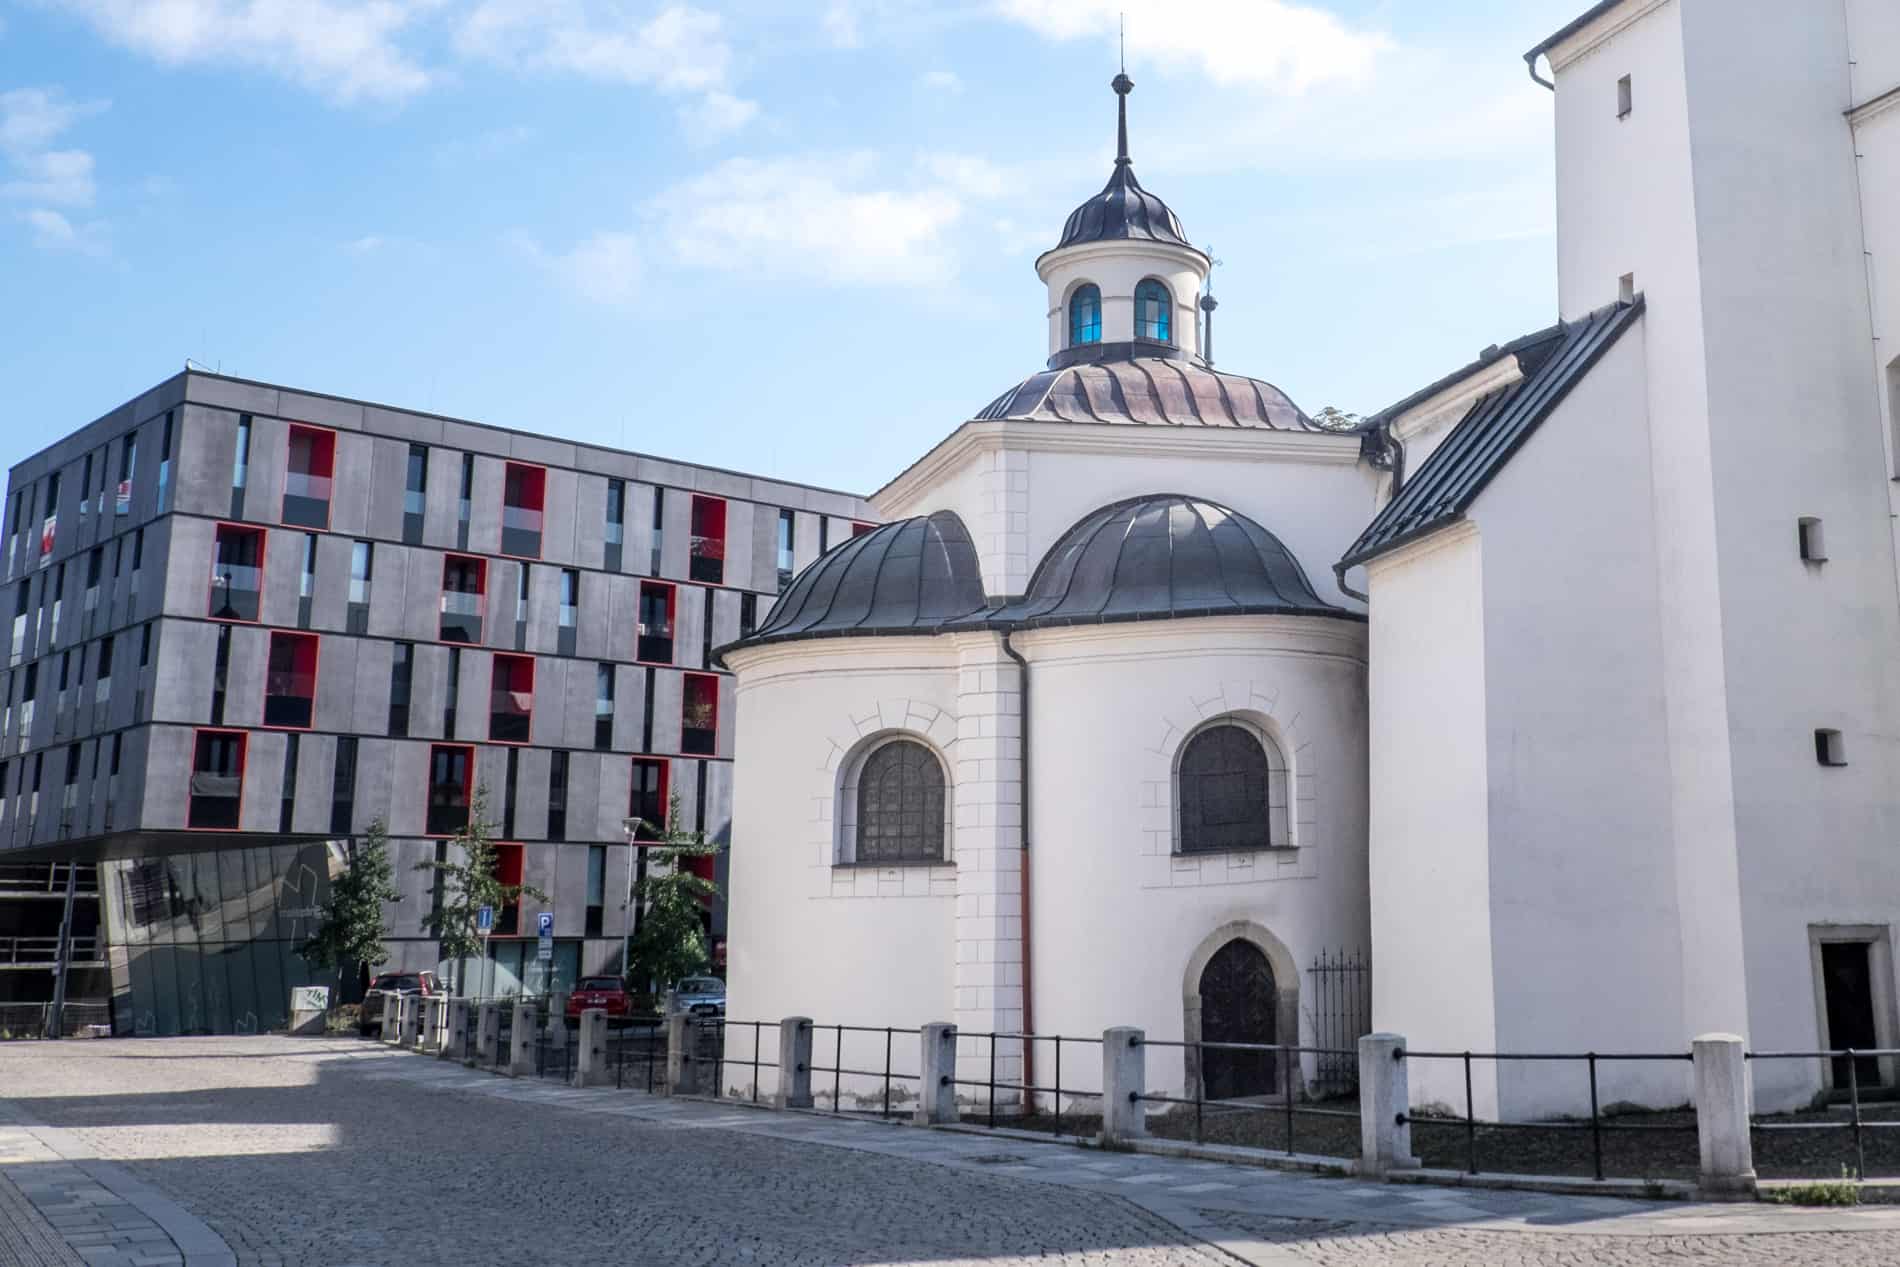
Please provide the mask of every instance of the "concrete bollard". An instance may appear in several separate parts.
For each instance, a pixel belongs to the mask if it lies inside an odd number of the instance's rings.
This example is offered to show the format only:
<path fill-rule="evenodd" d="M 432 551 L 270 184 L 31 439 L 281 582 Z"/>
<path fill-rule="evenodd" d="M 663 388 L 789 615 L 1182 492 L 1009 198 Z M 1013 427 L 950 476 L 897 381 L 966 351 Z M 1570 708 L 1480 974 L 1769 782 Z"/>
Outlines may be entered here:
<path fill-rule="evenodd" d="M 1697 1117 L 1700 1163 L 1699 1187 L 1704 1195 L 1720 1197 L 1750 1197 L 1757 1191 L 1749 1123 L 1749 1092 L 1744 1039 L 1734 1034 L 1709 1033 L 1693 1039 L 1694 1099 Z"/>
<path fill-rule="evenodd" d="M 439 1057 L 462 1059 L 467 1048 L 471 1007 L 467 998 L 455 998 L 448 1001 L 446 1016 L 446 1031 L 443 1044 L 438 1053 Z"/>
<path fill-rule="evenodd" d="M 477 1018 L 475 1063 L 490 1066 L 495 1065 L 500 1038 L 500 1025 L 501 1009 L 498 1003 L 480 1003 Z"/>
<path fill-rule="evenodd" d="M 600 1008 L 587 1008 L 582 1011 L 575 1068 L 572 1078 L 573 1085 L 579 1087 L 610 1085 L 614 1079 L 608 1056 L 608 1028 L 606 1011 Z"/>
<path fill-rule="evenodd" d="M 784 1018 L 780 1023 L 778 1069 L 778 1088 L 774 1100 L 776 1109 L 809 1108 L 814 1104 L 811 1088 L 811 1067 L 813 1036 L 812 1019 L 804 1017 Z"/>
<path fill-rule="evenodd" d="M 920 1032 L 920 1055 L 919 1102 L 913 1121 L 919 1125 L 954 1123 L 958 1120 L 955 1079 L 956 1069 L 957 1029 L 952 1023 L 935 1022 L 924 1025 Z"/>
<path fill-rule="evenodd" d="M 532 1076 L 535 1072 L 535 1048 L 538 1031 L 536 1006 L 531 1003 L 517 1003 L 513 1010 L 510 1047 L 509 1073 L 513 1076 Z"/>
<path fill-rule="evenodd" d="M 675 1012 L 664 1018 L 667 1047 L 665 1090 L 667 1095 L 694 1095 L 702 1093 L 699 1063 L 693 1048 L 695 1036 L 691 1014 Z"/>
<path fill-rule="evenodd" d="M 400 996 L 393 993 L 383 994 L 381 1001 L 382 1008 L 381 1028 L 378 1036 L 382 1042 L 394 1044 L 399 1040 L 400 1028 Z"/>
<path fill-rule="evenodd" d="M 419 1050 L 430 1055 L 440 1055 L 443 1051 L 446 1033 L 447 998 L 442 995 L 431 995 L 424 1002 Z"/>
<path fill-rule="evenodd" d="M 415 1047 L 419 1040 L 421 1026 L 422 996 L 418 994 L 408 994 L 401 997 L 398 1012 L 399 1017 L 398 1038 L 399 1045 L 405 1048 Z"/>
<path fill-rule="evenodd" d="M 1112 1145 L 1145 1137 L 1147 1133 L 1145 1107 L 1138 1097 L 1145 1091 L 1145 1032 L 1139 1028 L 1116 1027 L 1104 1031 L 1102 1046 L 1103 1062 L 1103 1100 L 1102 1143 Z"/>
<path fill-rule="evenodd" d="M 1409 1120 L 1402 1120 L 1409 1115 L 1409 1071 L 1402 1054 L 1406 1042 L 1400 1034 L 1377 1033 L 1363 1036 L 1358 1039 L 1361 1157 L 1356 1171 L 1364 1177 L 1382 1177 L 1393 1171 L 1417 1168 L 1421 1164 L 1412 1151 Z"/>

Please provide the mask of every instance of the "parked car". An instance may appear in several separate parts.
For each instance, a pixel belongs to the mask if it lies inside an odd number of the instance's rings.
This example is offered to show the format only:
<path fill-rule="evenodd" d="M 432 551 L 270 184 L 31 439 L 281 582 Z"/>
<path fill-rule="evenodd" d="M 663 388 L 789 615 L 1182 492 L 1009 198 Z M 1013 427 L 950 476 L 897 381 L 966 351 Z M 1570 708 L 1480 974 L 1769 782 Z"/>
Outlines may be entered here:
<path fill-rule="evenodd" d="M 624 1018 L 630 1014 L 631 1000 L 620 979 L 612 976 L 583 977 L 569 996 L 565 1010 L 566 1019 L 577 1022 L 585 1009 L 602 1008 L 610 1018 Z"/>
<path fill-rule="evenodd" d="M 389 994 L 418 994 L 432 996 L 442 992 L 435 973 L 429 971 L 378 974 L 372 981 L 362 1001 L 359 1017 L 359 1033 L 366 1037 L 373 1033 L 380 1033 L 382 1028 L 384 997 Z"/>
<path fill-rule="evenodd" d="M 673 992 L 673 1008 L 700 1016 L 724 1016 L 726 1004 L 726 985 L 719 977 L 685 977 L 675 984 Z"/>

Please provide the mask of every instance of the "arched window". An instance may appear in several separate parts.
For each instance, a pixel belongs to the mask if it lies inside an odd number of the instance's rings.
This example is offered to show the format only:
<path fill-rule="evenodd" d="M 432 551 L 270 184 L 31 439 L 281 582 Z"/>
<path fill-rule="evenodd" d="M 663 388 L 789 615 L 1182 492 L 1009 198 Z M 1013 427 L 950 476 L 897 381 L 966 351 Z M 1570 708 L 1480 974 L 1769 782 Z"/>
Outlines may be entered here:
<path fill-rule="evenodd" d="M 854 860 L 860 863 L 885 864 L 944 861 L 945 853 L 945 779 L 942 764 L 930 748 L 914 740 L 897 739 L 878 746 L 866 755 L 856 775 Z"/>
<path fill-rule="evenodd" d="M 1167 343 L 1171 342 L 1172 297 L 1167 288 L 1158 280 L 1148 279 L 1138 285 L 1135 292 L 1135 331 L 1138 339 Z"/>
<path fill-rule="evenodd" d="M 1075 346 L 1101 342 L 1101 296 L 1099 288 L 1093 284 L 1084 284 L 1072 294 L 1069 305 L 1070 345 Z"/>
<path fill-rule="evenodd" d="M 1207 727 L 1190 737 L 1181 752 L 1178 769 L 1179 847 L 1182 854 L 1270 848 L 1291 844 L 1286 829 L 1287 789 L 1285 764 L 1276 748 L 1254 728 L 1231 720 Z"/>

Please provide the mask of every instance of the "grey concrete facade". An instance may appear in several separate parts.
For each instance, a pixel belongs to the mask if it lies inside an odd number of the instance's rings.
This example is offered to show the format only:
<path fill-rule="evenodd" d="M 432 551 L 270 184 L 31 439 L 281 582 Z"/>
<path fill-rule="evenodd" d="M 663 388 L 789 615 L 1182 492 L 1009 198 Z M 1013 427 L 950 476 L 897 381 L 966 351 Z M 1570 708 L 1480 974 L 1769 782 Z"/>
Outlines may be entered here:
<path fill-rule="evenodd" d="M 630 916 L 621 899 L 636 859 L 623 840 L 637 760 L 661 762 L 685 826 L 727 840 L 731 797 L 733 682 L 706 662 L 710 647 L 739 636 L 765 615 L 779 587 L 778 521 L 789 510 L 797 563 L 816 553 L 821 515 L 835 544 L 874 513 L 855 496 L 188 370 L 12 467 L 0 530 L 0 858 L 156 859 L 347 840 L 382 818 L 405 900 L 391 911 L 398 936 L 392 968 L 436 968 L 436 946 L 421 931 L 433 894 L 415 865 L 435 858 L 441 833 L 428 830 L 431 758 L 446 745 L 466 747 L 499 839 L 519 848 L 523 880 L 547 891 L 566 972 L 614 971 Z M 481 630 L 463 642 L 444 640 L 444 567 L 451 555 L 476 561 Z M 490 730 L 497 657 L 533 676 L 526 736 L 504 743 Z M 504 554 L 504 491 L 512 478 L 542 481 L 539 550 Z M 660 664 L 637 655 L 642 587 L 671 587 L 672 654 Z M 200 746 L 224 731 L 242 751 L 232 787 L 198 765 Z M 695 751 L 682 713 L 705 690 L 717 700 L 711 752 Z M 724 551 L 692 538 L 694 498 L 715 498 L 725 513 Z M 320 487 L 323 449 L 331 450 L 326 526 L 296 495 Z M 255 573 L 215 560 L 243 536 L 263 559 Z M 110 927 L 139 903 L 106 898 L 108 938 L 136 939 L 136 929 Z M 531 962 L 538 902 L 524 898 L 516 923 Z M 202 938 L 205 909 L 231 905 L 231 892 L 190 902 L 192 929 Z M 314 675 L 271 673 L 274 647 L 281 663 L 314 652 Z M 623 506 L 618 552 L 607 540 L 611 484 Z M 427 477 L 418 497 L 409 483 L 412 450 Z M 276 904 L 290 920 L 309 908 L 301 898 Z M 409 682 L 406 718 L 400 706 L 401 665 Z"/>

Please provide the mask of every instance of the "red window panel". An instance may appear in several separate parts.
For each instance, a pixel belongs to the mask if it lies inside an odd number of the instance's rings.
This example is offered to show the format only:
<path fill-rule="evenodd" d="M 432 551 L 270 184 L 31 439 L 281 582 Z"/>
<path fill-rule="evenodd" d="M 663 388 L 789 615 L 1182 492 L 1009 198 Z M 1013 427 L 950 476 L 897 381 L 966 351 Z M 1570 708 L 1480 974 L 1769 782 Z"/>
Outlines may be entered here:
<path fill-rule="evenodd" d="M 329 526 L 331 498 L 335 460 L 336 435 L 330 429 L 294 424 L 289 428 L 284 495 L 281 513 L 283 523 L 322 530 Z"/>
<path fill-rule="evenodd" d="M 681 752 L 693 755 L 711 755 L 715 752 L 718 715 L 718 680 L 713 674 L 684 674 L 682 701 L 682 729 Z"/>
<path fill-rule="evenodd" d="M 498 654 L 494 658 L 491 681 L 490 739 L 497 742 L 512 743 L 529 743 L 531 737 L 535 666 L 533 656 Z"/>
<path fill-rule="evenodd" d="M 266 541 L 264 529 L 242 524 L 220 523 L 215 529 L 209 585 L 208 616 L 214 620 L 256 622 L 260 617 Z"/>
<path fill-rule="evenodd" d="M 494 876 L 498 883 L 517 888 L 523 884 L 524 868 L 524 848 L 521 844 L 502 843 L 494 845 L 495 859 Z"/>
<path fill-rule="evenodd" d="M 724 580 L 723 567 L 726 542 L 726 502 L 722 498 L 694 495 L 691 502 L 691 554 L 689 572 L 691 579 L 711 584 L 722 584 Z"/>
<path fill-rule="evenodd" d="M 542 467 L 508 461 L 504 468 L 504 477 L 501 552 L 506 555 L 535 558 L 541 557 L 546 491 L 546 470 Z"/>
<path fill-rule="evenodd" d="M 477 644 L 481 641 L 485 607 L 486 561 L 476 556 L 449 554 L 444 557 L 440 628 L 440 641 Z"/>
<path fill-rule="evenodd" d="M 267 727 L 307 729 L 313 724 L 320 641 L 317 634 L 273 631 L 270 636 L 262 723 Z"/>
<path fill-rule="evenodd" d="M 426 835 L 434 836 L 454 836 L 468 826 L 474 770 L 474 750 L 473 745 L 431 744 L 427 794 Z"/>
<path fill-rule="evenodd" d="M 657 841 L 664 835 L 669 817 L 669 782 L 670 764 L 666 759 L 650 758 L 637 758 L 632 761 L 632 782 L 628 816 L 640 820 L 635 832 L 635 841 Z"/>
<path fill-rule="evenodd" d="M 236 831 L 241 823 L 242 793 L 248 735 L 244 731 L 201 728 L 194 732 L 193 764 L 190 779 L 187 825 L 191 830 Z"/>

